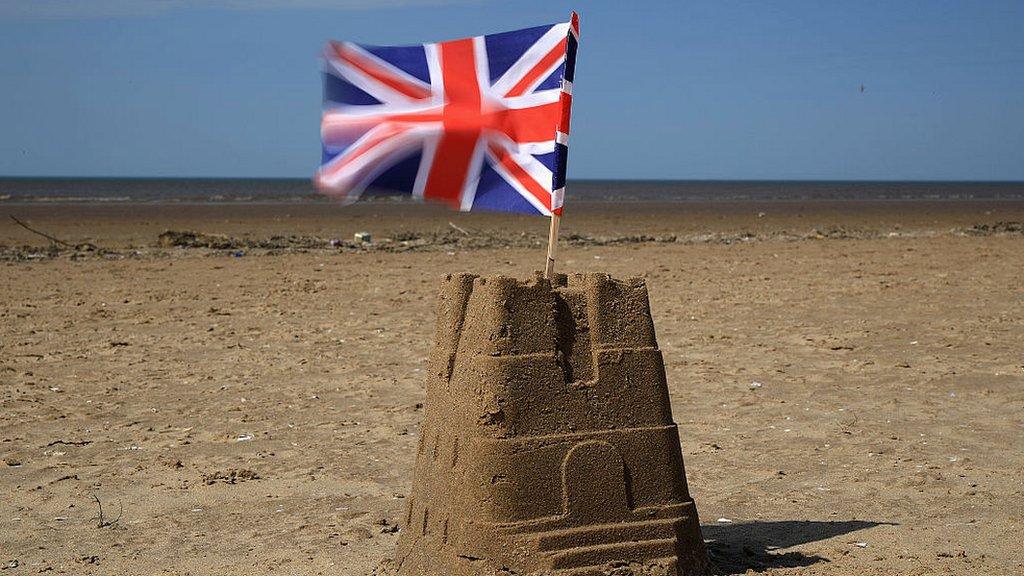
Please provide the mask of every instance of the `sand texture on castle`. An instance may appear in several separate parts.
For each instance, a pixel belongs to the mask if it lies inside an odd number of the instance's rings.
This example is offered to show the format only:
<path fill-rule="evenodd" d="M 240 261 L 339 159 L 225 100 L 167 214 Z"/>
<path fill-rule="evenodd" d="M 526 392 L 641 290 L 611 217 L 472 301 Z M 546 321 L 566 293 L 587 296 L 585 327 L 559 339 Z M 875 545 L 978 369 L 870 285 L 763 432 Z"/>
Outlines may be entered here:
<path fill-rule="evenodd" d="M 633 562 L 671 574 L 701 574 L 708 565 L 696 510 L 687 488 L 677 428 L 672 418 L 661 351 L 657 346 L 646 287 L 642 280 L 619 281 L 601 273 L 524 281 L 504 277 L 448 276 L 439 295 L 436 341 L 427 382 L 427 407 L 418 452 L 413 493 L 408 502 L 395 562 L 401 576 L 557 573 L 577 575 L 603 574 L 609 566 Z"/>

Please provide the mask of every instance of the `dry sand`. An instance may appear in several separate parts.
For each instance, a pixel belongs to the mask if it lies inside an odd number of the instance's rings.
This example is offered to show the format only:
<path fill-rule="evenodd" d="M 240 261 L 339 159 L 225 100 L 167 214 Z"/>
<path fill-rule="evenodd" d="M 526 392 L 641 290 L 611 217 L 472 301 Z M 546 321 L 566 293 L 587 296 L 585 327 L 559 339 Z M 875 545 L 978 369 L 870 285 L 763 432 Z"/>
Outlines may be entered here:
<path fill-rule="evenodd" d="M 46 241 L 5 220 L 0 223 L 0 535 L 0 565 L 6 574 L 298 574 L 365 575 L 393 551 L 414 465 L 438 276 L 449 271 L 526 276 L 544 262 L 536 243 L 546 233 L 544 220 L 450 214 L 430 209 L 368 205 L 348 210 L 320 205 L 190 206 L 5 206 L 4 210 L 73 244 L 91 242 L 99 249 L 46 251 Z M 636 205 L 618 209 L 587 205 L 567 214 L 562 269 L 646 277 L 690 484 L 713 559 L 726 574 L 1020 574 L 1024 491 L 1024 237 L 1024 204 L 963 202 L 955 203 Z M 157 236 L 167 228 L 229 235 L 230 249 L 158 247 Z M 267 239 L 275 235 L 349 239 L 359 228 L 396 241 L 371 250 Z M 102 528 L 94 495 L 104 504 Z"/>

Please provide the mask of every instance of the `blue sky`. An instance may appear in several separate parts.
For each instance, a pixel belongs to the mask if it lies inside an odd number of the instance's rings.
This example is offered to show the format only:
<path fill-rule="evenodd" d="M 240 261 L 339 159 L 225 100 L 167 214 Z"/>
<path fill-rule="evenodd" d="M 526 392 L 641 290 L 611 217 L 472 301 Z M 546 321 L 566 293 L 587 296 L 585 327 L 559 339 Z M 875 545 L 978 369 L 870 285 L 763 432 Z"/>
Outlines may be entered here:
<path fill-rule="evenodd" d="M 319 159 L 319 47 L 329 38 L 402 45 L 465 36 L 563 20 L 573 7 L 582 14 L 582 38 L 576 80 L 570 178 L 790 179 L 949 179 L 1024 180 L 1024 1 L 729 1 L 385 0 L 0 0 L 0 175 L 50 175 L 310 177 Z"/>

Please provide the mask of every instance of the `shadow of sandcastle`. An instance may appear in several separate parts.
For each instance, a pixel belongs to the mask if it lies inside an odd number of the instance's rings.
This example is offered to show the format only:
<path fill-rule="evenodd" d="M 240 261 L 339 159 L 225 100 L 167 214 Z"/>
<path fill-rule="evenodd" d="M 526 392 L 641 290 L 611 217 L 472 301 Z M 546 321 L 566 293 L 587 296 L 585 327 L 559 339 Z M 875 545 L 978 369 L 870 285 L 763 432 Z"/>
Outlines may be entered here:
<path fill-rule="evenodd" d="M 728 575 L 743 574 L 749 571 L 760 572 L 774 569 L 806 567 L 829 560 L 821 556 L 794 551 L 778 552 L 787 548 L 824 540 L 881 525 L 896 525 L 888 522 L 852 520 L 848 521 L 761 521 L 703 526 L 702 530 L 712 560 L 721 573 Z"/>
<path fill-rule="evenodd" d="M 522 281 L 504 277 L 448 276 L 439 296 L 436 342 L 427 382 L 427 404 L 417 459 L 414 488 L 406 510 L 395 563 L 400 576 L 465 576 L 550 573 L 578 576 L 606 574 L 636 565 L 643 574 L 703 574 L 709 567 L 695 506 L 687 487 L 677 428 L 672 418 L 661 352 L 657 346 L 646 287 L 642 280 L 619 281 L 598 273 Z"/>

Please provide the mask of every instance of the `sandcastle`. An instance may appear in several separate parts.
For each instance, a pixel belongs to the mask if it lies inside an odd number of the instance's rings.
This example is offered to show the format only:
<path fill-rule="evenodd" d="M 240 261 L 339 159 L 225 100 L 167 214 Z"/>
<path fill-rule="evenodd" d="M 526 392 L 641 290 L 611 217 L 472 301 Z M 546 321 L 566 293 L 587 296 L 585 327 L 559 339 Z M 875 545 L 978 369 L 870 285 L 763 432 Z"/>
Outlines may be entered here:
<path fill-rule="evenodd" d="M 607 574 L 614 566 L 637 565 L 660 574 L 702 574 L 709 568 L 695 506 L 688 492 L 677 428 L 672 419 L 662 357 L 656 341 L 646 287 L 642 280 L 617 281 L 606 275 L 588 274 L 522 281 L 504 277 L 448 276 L 439 295 L 436 342 L 428 376 L 426 410 L 418 452 L 413 493 L 409 499 L 394 565 L 400 576 L 480 576 L 492 574 L 548 574 L 580 576 Z"/>

